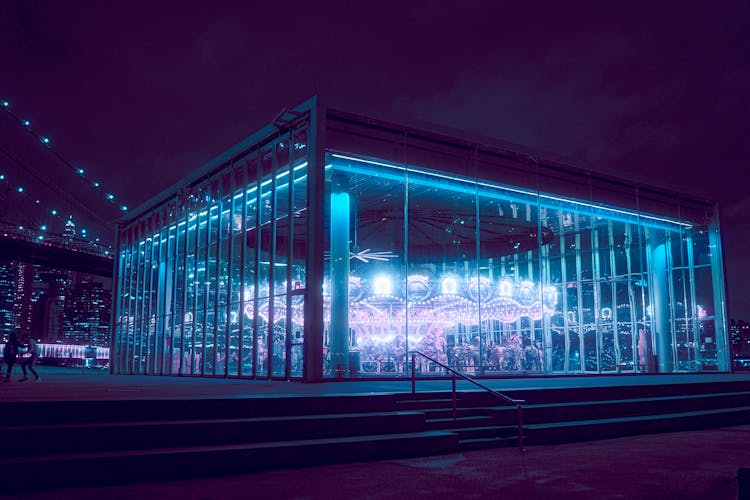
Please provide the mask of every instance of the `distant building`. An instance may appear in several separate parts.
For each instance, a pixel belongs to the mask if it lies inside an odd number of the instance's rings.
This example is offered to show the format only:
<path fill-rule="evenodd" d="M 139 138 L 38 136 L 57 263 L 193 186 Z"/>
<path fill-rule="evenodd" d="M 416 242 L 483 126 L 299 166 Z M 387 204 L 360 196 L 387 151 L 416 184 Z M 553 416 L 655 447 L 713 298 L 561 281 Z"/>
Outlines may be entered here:
<path fill-rule="evenodd" d="M 750 323 L 742 320 L 732 320 L 730 328 L 730 336 L 732 348 L 732 352 L 734 356 L 750 356 Z"/>
<path fill-rule="evenodd" d="M 730 366 L 721 241 L 716 203 L 574 167 L 517 147 L 455 131 L 429 131 L 328 108 L 313 99 L 295 108 L 216 158 L 124 220 L 118 236 L 113 372 L 129 373 L 317 380 L 352 377 L 404 377 L 410 375 L 409 351 L 416 350 L 463 371 L 484 377 L 517 374 L 557 375 L 728 371 Z M 415 370 L 428 376 L 445 373 L 420 357 Z"/>
<path fill-rule="evenodd" d="M 16 287 L 15 283 L 16 277 L 16 262 L 12 261 L 0 262 L 0 335 L 7 333 L 12 329 L 14 324 L 13 319 L 13 304 L 15 297 Z"/>
<path fill-rule="evenodd" d="M 33 316 L 33 303 L 34 299 L 33 294 L 34 266 L 23 262 L 15 262 L 15 284 L 12 314 L 13 320 L 13 326 L 18 329 L 24 334 L 31 331 L 32 320 Z"/>
<path fill-rule="evenodd" d="M 70 296 L 65 300 L 64 316 L 61 334 L 59 340 L 64 343 L 75 344 L 88 344 L 98 346 L 109 346 L 109 329 L 111 297 L 111 291 L 104 288 L 101 282 L 91 281 L 89 278 L 85 278 L 75 284 L 70 292 Z"/>
<path fill-rule="evenodd" d="M 109 346 L 110 326 L 111 290 L 105 284 L 86 275 L 81 275 L 68 270 L 15 261 L 0 262 L 0 335 L 16 329 L 29 333 L 40 342 L 46 344 L 65 343 L 83 345 Z"/>
<path fill-rule="evenodd" d="M 63 324 L 65 302 L 71 291 L 73 283 L 72 278 L 73 273 L 67 270 L 42 266 L 36 266 L 34 284 L 38 313 L 35 318 L 32 330 L 33 336 L 44 343 L 53 343 L 57 341 Z"/>
<path fill-rule="evenodd" d="M 62 237 L 69 242 L 71 242 L 75 239 L 76 231 L 76 227 L 71 217 L 66 223 Z"/>

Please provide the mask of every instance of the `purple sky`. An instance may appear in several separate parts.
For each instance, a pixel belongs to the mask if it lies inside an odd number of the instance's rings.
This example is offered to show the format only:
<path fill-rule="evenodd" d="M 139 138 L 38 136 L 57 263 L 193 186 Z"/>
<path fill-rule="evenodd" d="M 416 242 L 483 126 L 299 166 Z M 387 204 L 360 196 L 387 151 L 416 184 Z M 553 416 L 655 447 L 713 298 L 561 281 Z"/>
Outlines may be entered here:
<path fill-rule="evenodd" d="M 627 177 L 721 202 L 731 316 L 750 319 L 750 291 L 745 277 L 750 269 L 748 223 L 750 200 L 746 171 L 750 150 L 745 123 L 750 115 L 750 5 L 747 1 L 665 2 L 629 2 L 624 9 L 607 2 L 482 2 L 478 1 L 360 2 L 187 2 L 31 1 L 0 1 L 0 99 L 11 101 L 13 112 L 31 121 L 34 130 L 51 138 L 57 151 L 93 176 L 133 208 L 269 121 L 278 111 L 316 94 L 344 109 L 471 130 L 567 157 L 575 164 L 617 172 Z M 78 182 L 65 167 L 26 135 L 26 161 L 60 186 Z M 0 132 L 6 145 L 23 143 L 8 117 L 1 117 Z M 94 197 L 88 205 L 112 221 L 118 212 Z"/>

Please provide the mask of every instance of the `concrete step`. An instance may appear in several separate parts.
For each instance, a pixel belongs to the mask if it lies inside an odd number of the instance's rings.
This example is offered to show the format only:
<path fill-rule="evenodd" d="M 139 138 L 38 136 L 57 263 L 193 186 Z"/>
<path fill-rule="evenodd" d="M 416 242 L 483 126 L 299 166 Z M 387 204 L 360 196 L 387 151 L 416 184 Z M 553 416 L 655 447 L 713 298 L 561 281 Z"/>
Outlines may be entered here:
<path fill-rule="evenodd" d="M 562 403 L 535 405 L 525 405 L 523 409 L 524 417 L 524 422 L 531 424 L 555 421 L 571 421 L 585 419 L 594 416 L 598 418 L 608 418 L 675 413 L 690 411 L 709 410 L 742 406 L 750 406 L 750 392 L 734 392 L 714 394 L 700 394 L 616 400 L 584 401 L 575 401 Z M 507 409 L 503 408 L 497 412 L 495 416 L 508 418 Z"/>
<path fill-rule="evenodd" d="M 0 427 L 42 424 L 73 424 L 78 423 L 200 419 L 213 418 L 249 418 L 340 413 L 359 413 L 396 410 L 395 401 L 403 398 L 403 394 L 357 394 L 351 395 L 283 396 L 189 398 L 65 401 L 22 401 L 0 402 Z"/>
<path fill-rule="evenodd" d="M 452 398 L 436 398 L 432 399 L 420 399 L 396 400 L 396 408 L 411 409 L 416 409 L 420 410 L 427 409 L 441 409 L 449 407 L 452 407 L 453 402 Z M 467 404 L 464 400 L 457 398 L 456 402 L 457 406 L 467 406 Z"/>
<path fill-rule="evenodd" d="M 647 415 L 567 421 L 557 421 L 524 425 L 525 441 L 529 444 L 549 444 L 593 440 L 639 434 L 644 434 L 691 430 L 726 426 L 743 425 L 750 423 L 750 406 Z"/>
<path fill-rule="evenodd" d="M 629 381 L 620 386 L 599 386 L 593 385 L 587 386 L 589 378 L 595 381 L 596 376 L 565 376 L 567 382 L 574 382 L 577 377 L 582 379 L 580 387 L 547 388 L 500 391 L 513 398 L 526 400 L 527 404 L 541 404 L 564 403 L 572 401 L 598 401 L 624 399 L 657 398 L 665 397 L 750 391 L 750 379 L 740 380 L 703 382 L 700 374 L 694 374 L 695 382 L 688 384 L 654 383 L 652 378 L 648 375 L 622 375 L 623 380 Z M 631 382 L 637 380 L 637 384 Z"/>
<path fill-rule="evenodd" d="M 495 408 L 489 407 L 457 407 L 454 415 L 458 418 L 477 416 L 491 416 L 495 413 Z M 436 408 L 420 409 L 426 416 L 427 420 L 449 419 L 453 419 L 453 409 L 449 407 L 443 407 L 441 408 Z"/>
<path fill-rule="evenodd" d="M 519 446 L 519 442 L 517 434 L 505 437 L 498 437 L 476 438 L 461 440 L 459 441 L 459 445 L 462 450 L 474 450 L 501 447 L 515 447 Z"/>
<path fill-rule="evenodd" d="M 266 441 L 281 441 L 305 439 L 342 437 L 366 434 L 383 434 L 410 433 L 426 430 L 424 413 L 411 411 L 397 412 L 295 416 L 240 419 L 217 419 L 107 423 L 18 426 L 0 428 L 0 442 L 20 456 L 57 453 L 87 452 L 175 447 L 239 444 Z"/>
<path fill-rule="evenodd" d="M 425 423 L 428 429 L 437 430 L 456 429 L 466 427 L 473 427 L 479 424 L 487 423 L 488 424 L 494 422 L 494 417 L 487 415 L 471 415 L 467 416 L 459 417 L 455 419 L 451 418 L 434 418 L 426 419 Z"/>
<path fill-rule="evenodd" d="M 518 435 L 518 430 L 517 426 L 478 426 L 476 427 L 470 427 L 449 429 L 450 431 L 458 434 L 460 442 L 461 441 L 480 439 L 504 438 Z"/>
<path fill-rule="evenodd" d="M 264 470 L 303 467 L 333 463 L 400 458 L 448 453 L 458 451 L 458 437 L 455 433 L 439 431 L 424 432 L 271 442 L 216 446 L 191 447 L 35 456 L 0 459 L 0 467 L 4 477 L 14 479 L 5 482 L 4 492 L 34 488 L 56 488 L 81 484 L 91 485 L 237 474 Z"/>

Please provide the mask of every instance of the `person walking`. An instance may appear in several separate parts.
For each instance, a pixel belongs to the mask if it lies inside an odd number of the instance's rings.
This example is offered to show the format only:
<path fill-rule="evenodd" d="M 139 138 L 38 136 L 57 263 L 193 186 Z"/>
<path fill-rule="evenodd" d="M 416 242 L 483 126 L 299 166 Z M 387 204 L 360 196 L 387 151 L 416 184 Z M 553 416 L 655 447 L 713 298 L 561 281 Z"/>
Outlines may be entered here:
<path fill-rule="evenodd" d="M 26 354 L 21 363 L 21 365 L 23 372 L 23 377 L 18 381 L 21 382 L 28 380 L 27 369 L 35 376 L 35 382 L 41 381 L 41 379 L 34 368 L 36 362 L 39 356 L 38 346 L 35 340 L 29 335 L 25 340 Z"/>
<path fill-rule="evenodd" d="M 6 365 L 6 375 L 3 382 L 9 382 L 14 364 L 19 351 L 20 344 L 15 331 L 11 331 L 3 349 L 3 359 Z"/>

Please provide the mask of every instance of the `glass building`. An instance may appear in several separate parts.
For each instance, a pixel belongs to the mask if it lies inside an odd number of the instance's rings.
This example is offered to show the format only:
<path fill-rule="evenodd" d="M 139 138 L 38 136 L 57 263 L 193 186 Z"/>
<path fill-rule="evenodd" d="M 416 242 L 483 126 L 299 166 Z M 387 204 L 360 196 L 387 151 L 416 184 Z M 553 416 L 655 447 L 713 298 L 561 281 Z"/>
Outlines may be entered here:
<path fill-rule="evenodd" d="M 196 171 L 190 178 L 142 206 L 119 225 L 111 370 L 115 373 L 318 380 L 332 378 L 409 376 L 409 351 L 416 350 L 467 373 L 480 376 L 728 371 L 727 321 L 717 204 L 573 167 L 492 141 L 412 128 L 330 109 L 314 98 L 291 110 L 283 112 L 269 125 Z M 443 374 L 435 364 L 419 361 L 416 370 L 423 376 Z"/>

